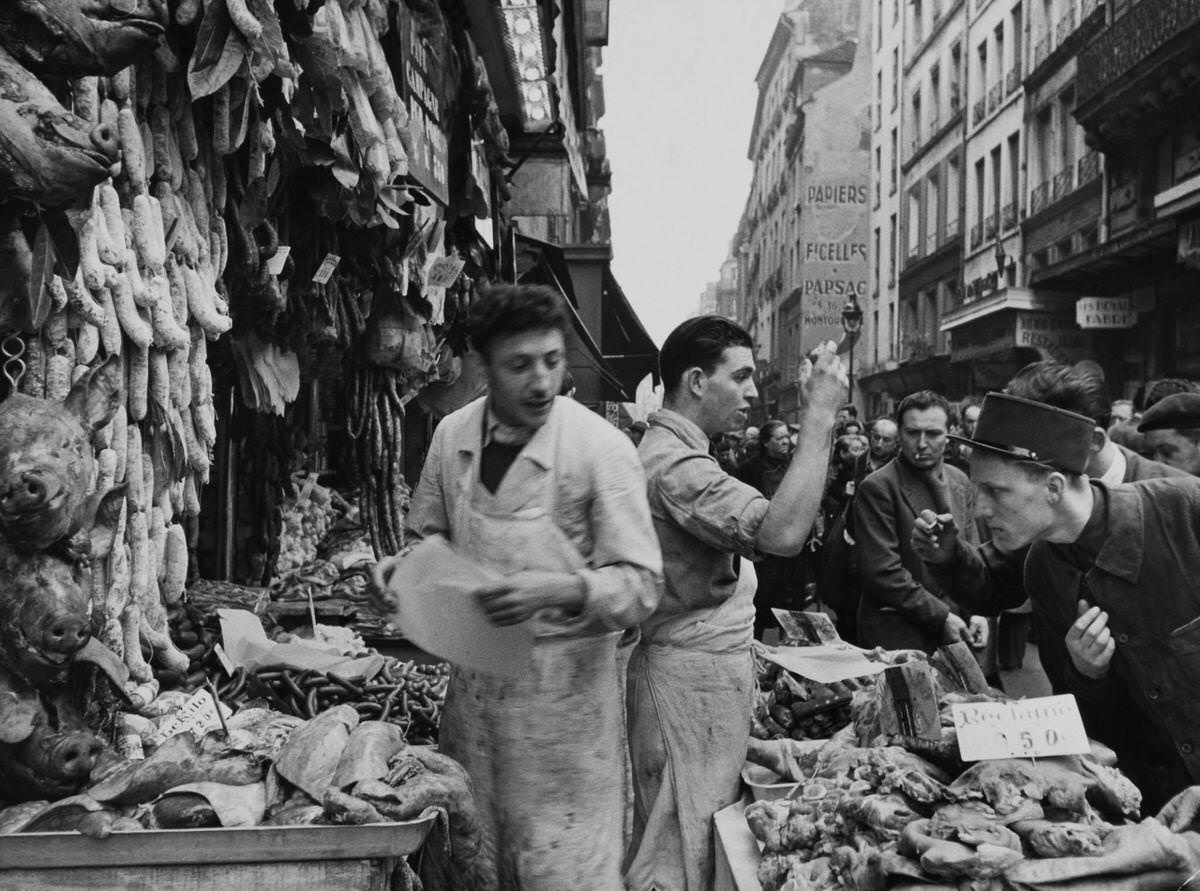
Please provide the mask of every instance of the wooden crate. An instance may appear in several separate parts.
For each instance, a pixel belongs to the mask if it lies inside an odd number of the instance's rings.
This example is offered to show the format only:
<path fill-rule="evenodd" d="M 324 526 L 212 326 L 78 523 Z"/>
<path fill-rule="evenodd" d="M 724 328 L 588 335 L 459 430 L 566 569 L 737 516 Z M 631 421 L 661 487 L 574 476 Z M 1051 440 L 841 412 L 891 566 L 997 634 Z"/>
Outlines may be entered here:
<path fill-rule="evenodd" d="M 123 832 L 98 841 L 72 832 L 32 833 L 0 836 L 0 891 L 143 889 L 158 891 L 211 891 L 216 888 L 243 891 L 385 891 L 397 858 L 418 850 L 431 828 L 434 817 L 415 821 L 357 826 L 304 826 L 197 829 Z"/>

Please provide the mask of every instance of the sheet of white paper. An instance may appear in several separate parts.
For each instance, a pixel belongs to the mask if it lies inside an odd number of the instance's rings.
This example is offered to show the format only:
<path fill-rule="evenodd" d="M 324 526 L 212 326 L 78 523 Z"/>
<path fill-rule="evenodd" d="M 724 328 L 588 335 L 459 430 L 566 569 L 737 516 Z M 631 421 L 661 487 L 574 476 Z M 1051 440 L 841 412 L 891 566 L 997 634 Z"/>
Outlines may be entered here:
<path fill-rule="evenodd" d="M 221 623 L 222 643 L 229 660 L 234 666 L 241 665 L 251 671 L 279 667 L 303 670 L 311 669 L 335 674 L 348 679 L 371 678 L 383 667 L 384 658 L 377 654 L 358 657 L 345 656 L 337 647 L 308 643 L 278 643 L 268 638 L 257 615 L 245 610 L 222 608 L 217 611 Z"/>
<path fill-rule="evenodd" d="M 846 644 L 835 645 L 796 647 L 765 647 L 762 651 L 763 657 L 800 676 L 821 683 L 831 683 L 852 678 L 877 674 L 889 668 L 887 664 L 868 660 L 859 649 Z"/>
<path fill-rule="evenodd" d="M 474 592 L 480 586 L 495 582 L 502 577 L 457 554 L 443 538 L 432 537 L 417 544 L 410 553 L 395 562 L 387 586 L 398 606 L 390 618 L 404 635 L 424 650 L 455 664 L 500 676 L 516 676 L 529 671 L 534 637 L 527 625 L 500 627 L 491 622 Z"/>

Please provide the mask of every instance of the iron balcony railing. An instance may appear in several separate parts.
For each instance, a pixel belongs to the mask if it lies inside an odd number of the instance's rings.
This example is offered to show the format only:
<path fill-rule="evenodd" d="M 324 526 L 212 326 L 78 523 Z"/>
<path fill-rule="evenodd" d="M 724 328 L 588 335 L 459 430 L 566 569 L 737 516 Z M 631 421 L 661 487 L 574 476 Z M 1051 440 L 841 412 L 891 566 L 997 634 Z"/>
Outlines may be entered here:
<path fill-rule="evenodd" d="M 1019 66 L 1015 66 L 1008 71 L 1005 77 L 1005 91 L 1006 95 L 1010 95 L 1015 92 L 1020 85 L 1021 82 Z"/>
<path fill-rule="evenodd" d="M 1051 37 L 1048 32 L 1044 37 L 1037 42 L 1034 47 L 1033 62 L 1035 68 L 1043 63 L 1050 54 L 1052 48 Z"/>
<path fill-rule="evenodd" d="M 908 245 L 907 254 L 907 258 L 911 261 L 920 255 L 920 246 L 919 241 Z"/>
<path fill-rule="evenodd" d="M 1016 227 L 1018 219 L 1018 205 L 1016 201 L 1011 201 L 1002 208 L 1001 218 L 1002 230 L 1008 231 Z"/>
<path fill-rule="evenodd" d="M 984 220 L 984 239 L 989 242 L 997 236 L 996 227 L 997 221 L 994 214 L 989 214 Z"/>
<path fill-rule="evenodd" d="M 1101 157 L 1098 151 L 1090 150 L 1083 155 L 1077 163 L 1077 185 L 1081 186 L 1099 177 L 1101 168 Z"/>
<path fill-rule="evenodd" d="M 1032 190 L 1030 202 L 1030 213 L 1035 214 L 1039 212 L 1049 204 L 1051 182 L 1048 180 L 1041 183 Z"/>
<path fill-rule="evenodd" d="M 1068 8 L 1066 12 L 1060 19 L 1056 28 L 1057 44 L 1062 45 L 1070 35 L 1076 29 L 1077 23 L 1073 6 Z"/>
<path fill-rule="evenodd" d="M 1052 190 L 1052 200 L 1057 201 L 1067 196 L 1074 189 L 1074 166 L 1069 166 L 1054 176 Z"/>
<path fill-rule="evenodd" d="M 973 108 L 972 122 L 977 125 L 986 117 L 987 111 L 987 102 L 984 97 L 974 103 Z"/>
<path fill-rule="evenodd" d="M 948 241 L 957 237 L 960 233 L 960 221 L 957 219 L 948 220 L 945 226 L 945 239 Z"/>
<path fill-rule="evenodd" d="M 1003 82 L 997 82 L 989 89 L 987 97 L 987 109 L 989 114 L 998 108 L 1003 94 Z"/>
<path fill-rule="evenodd" d="M 971 249 L 977 248 L 982 244 L 983 238 L 982 226 L 979 222 L 972 226 L 970 233 L 970 245 Z"/>
<path fill-rule="evenodd" d="M 931 254 L 937 249 L 937 232 L 936 227 L 931 227 L 930 231 L 927 234 L 925 242 L 925 250 L 926 254 Z"/>
<path fill-rule="evenodd" d="M 961 101 L 961 92 L 959 86 L 956 84 L 951 87 L 949 94 L 949 107 L 952 114 L 957 112 L 959 109 Z"/>
<path fill-rule="evenodd" d="M 1200 23 L 1200 0 L 1140 0 L 1098 35 L 1080 52 L 1076 85 L 1078 107 L 1088 103 L 1113 84 L 1124 78 L 1139 64 L 1161 50 L 1168 41 Z"/>

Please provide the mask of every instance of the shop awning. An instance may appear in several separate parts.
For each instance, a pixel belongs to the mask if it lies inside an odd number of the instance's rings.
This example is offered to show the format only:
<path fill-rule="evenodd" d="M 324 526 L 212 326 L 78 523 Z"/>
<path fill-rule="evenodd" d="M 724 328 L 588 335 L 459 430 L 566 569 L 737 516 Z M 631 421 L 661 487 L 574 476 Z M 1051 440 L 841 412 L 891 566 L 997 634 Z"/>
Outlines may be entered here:
<path fill-rule="evenodd" d="M 613 275 L 608 262 L 604 262 L 596 294 L 585 293 L 574 285 L 577 278 L 563 247 L 517 233 L 517 248 L 525 260 L 521 281 L 542 283 L 553 287 L 562 294 L 571 314 L 573 328 L 578 337 L 587 366 L 599 375 L 602 385 L 598 394 L 592 394 L 596 401 L 634 401 L 639 383 L 649 374 L 658 382 L 658 350 Z M 590 327 L 584 319 L 596 320 Z M 598 307 L 585 301 L 598 301 Z"/>

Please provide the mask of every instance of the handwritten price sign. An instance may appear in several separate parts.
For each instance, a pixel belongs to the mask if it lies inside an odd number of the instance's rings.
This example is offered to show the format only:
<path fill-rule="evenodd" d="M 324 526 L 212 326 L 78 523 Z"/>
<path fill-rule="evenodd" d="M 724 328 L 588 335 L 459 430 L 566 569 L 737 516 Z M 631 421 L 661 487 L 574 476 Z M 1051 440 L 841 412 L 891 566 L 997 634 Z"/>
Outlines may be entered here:
<path fill-rule="evenodd" d="M 952 709 L 961 757 L 965 761 L 1031 757 L 1043 757 L 1087 753 L 1090 747 L 1075 698 L 1069 694 L 1007 702 L 953 703 Z"/>

